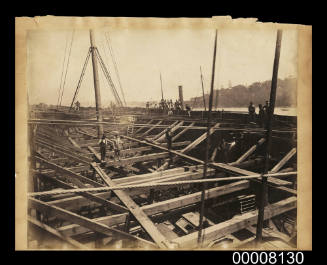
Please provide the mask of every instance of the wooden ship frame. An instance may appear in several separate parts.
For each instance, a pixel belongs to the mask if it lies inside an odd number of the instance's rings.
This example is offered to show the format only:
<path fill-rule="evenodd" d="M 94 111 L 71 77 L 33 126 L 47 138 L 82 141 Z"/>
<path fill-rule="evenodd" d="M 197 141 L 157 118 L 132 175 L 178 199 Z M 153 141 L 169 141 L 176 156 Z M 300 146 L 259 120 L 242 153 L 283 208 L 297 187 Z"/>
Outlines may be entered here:
<path fill-rule="evenodd" d="M 297 193 L 296 138 L 296 117 L 273 115 L 277 78 L 279 54 L 282 32 L 278 31 L 270 102 L 271 110 L 267 129 L 247 121 L 248 115 L 244 114 L 212 111 L 214 74 L 212 76 L 209 111 L 192 111 L 188 113 L 184 109 L 172 115 L 136 108 L 120 107 L 115 115 L 102 111 L 97 63 L 106 71 L 94 43 L 93 32 L 90 31 L 91 46 L 87 58 L 92 58 L 96 104 L 95 119 L 86 117 L 90 114 L 82 110 L 78 113 L 68 110 L 59 112 L 49 111 L 45 112 L 31 111 L 28 123 L 30 139 L 30 165 L 28 203 L 28 247 L 32 249 L 171 249 L 234 249 L 251 248 L 286 249 L 296 248 Z M 98 143 L 100 137 L 105 133 L 109 139 L 114 131 L 118 131 L 123 141 L 120 160 L 115 160 L 113 151 L 107 151 L 105 164 L 101 162 Z M 227 156 L 219 149 L 222 139 L 232 140 L 237 138 L 237 148 Z M 168 128 L 172 134 L 172 149 L 167 149 L 165 134 Z M 216 34 L 213 65 L 213 74 L 215 65 L 217 31 Z M 179 87 L 181 102 L 183 94 Z"/>

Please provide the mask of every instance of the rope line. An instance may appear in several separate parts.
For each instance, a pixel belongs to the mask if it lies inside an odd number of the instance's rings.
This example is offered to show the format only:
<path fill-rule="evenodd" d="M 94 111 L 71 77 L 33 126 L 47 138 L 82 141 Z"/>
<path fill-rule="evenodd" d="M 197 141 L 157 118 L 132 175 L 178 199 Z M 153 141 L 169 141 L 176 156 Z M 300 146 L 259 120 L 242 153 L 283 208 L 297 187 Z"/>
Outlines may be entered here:
<path fill-rule="evenodd" d="M 70 50 L 69 51 L 67 65 L 65 74 L 64 81 L 62 89 L 62 92 L 59 104 L 60 107 L 61 105 L 64 92 L 65 85 L 66 81 L 67 74 L 69 65 L 71 52 L 74 36 L 75 30 L 73 30 L 72 35 L 70 46 Z"/>
<path fill-rule="evenodd" d="M 111 76 L 110 72 L 105 65 L 100 54 L 99 53 L 97 48 L 95 48 L 95 53 L 100 63 L 100 65 L 106 77 L 112 92 L 118 105 L 121 106 L 123 105 L 115 88 L 115 86 L 110 76 Z"/>
<path fill-rule="evenodd" d="M 121 92 L 125 106 L 126 106 L 125 96 L 124 93 L 121 83 L 120 75 L 119 74 L 117 65 L 111 41 L 110 36 L 108 32 L 106 32 L 105 35 L 107 42 L 107 44 L 109 48 L 110 54 L 113 60 L 114 66 L 118 81 Z"/>
<path fill-rule="evenodd" d="M 87 66 L 90 56 L 91 52 L 91 48 L 89 48 L 87 56 L 85 62 L 83 66 L 82 72 L 79 80 L 78 83 L 77 87 L 75 91 L 71 105 L 69 111 L 71 110 L 75 100 L 78 94 L 83 78 L 86 71 Z"/>
<path fill-rule="evenodd" d="M 297 171 L 292 172 L 278 173 L 272 173 L 261 175 L 263 174 L 256 174 L 248 176 L 225 177 L 221 178 L 202 179 L 194 180 L 179 181 L 159 183 L 155 181 L 149 183 L 141 184 L 129 185 L 125 184 L 108 187 L 90 188 L 73 189 L 61 190 L 55 190 L 40 192 L 34 192 L 28 193 L 28 196 L 35 197 L 33 196 L 38 196 L 53 195 L 69 193 L 86 192 L 97 192 L 113 190 L 122 190 L 142 188 L 152 188 L 172 186 L 177 186 L 190 184 L 209 183 L 214 183 L 222 181 L 238 180 L 259 179 L 263 177 L 275 177 L 277 176 L 282 177 L 286 176 L 297 175 Z"/>
<path fill-rule="evenodd" d="M 60 83 L 58 96 L 57 103 L 57 109 L 59 106 L 59 102 L 62 88 L 63 78 L 63 77 L 65 66 L 66 57 L 68 44 L 68 35 L 66 38 L 66 43 L 64 53 L 64 58 L 62 66 L 62 69 Z"/>

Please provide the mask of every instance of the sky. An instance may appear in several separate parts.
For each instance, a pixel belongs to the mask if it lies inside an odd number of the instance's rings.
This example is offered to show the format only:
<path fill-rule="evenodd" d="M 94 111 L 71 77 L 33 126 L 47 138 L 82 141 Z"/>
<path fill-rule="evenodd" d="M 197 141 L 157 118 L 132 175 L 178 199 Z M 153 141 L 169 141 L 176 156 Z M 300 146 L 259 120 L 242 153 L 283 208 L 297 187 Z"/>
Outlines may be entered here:
<path fill-rule="evenodd" d="M 205 92 L 209 91 L 210 87 L 213 58 L 214 37 L 215 33 L 213 29 L 172 29 L 149 30 L 143 29 L 131 30 L 99 30 L 94 32 L 96 46 L 109 71 L 118 92 L 122 98 L 112 59 L 110 55 L 105 35 L 110 36 L 111 43 L 125 97 L 127 102 L 142 101 L 157 101 L 161 100 L 160 73 L 162 77 L 164 98 L 176 100 L 178 96 L 178 86 L 183 85 L 184 101 L 201 94 L 200 65 L 203 73 Z M 80 77 L 90 44 L 90 38 L 89 31 L 81 30 L 77 31 L 55 31 L 33 30 L 28 32 L 27 59 L 27 81 L 30 104 L 46 103 L 56 105 L 58 100 L 59 90 L 62 75 L 65 55 L 65 64 L 67 66 L 69 46 L 74 34 L 62 100 L 62 105 L 70 105 Z M 227 88 L 230 82 L 232 86 L 241 84 L 248 85 L 254 82 L 271 80 L 276 42 L 276 30 L 247 30 L 223 29 L 218 32 L 216 67 L 214 89 Z M 293 30 L 283 30 L 278 78 L 283 78 L 290 76 L 297 76 L 296 60 L 297 56 L 297 32 Z M 88 63 L 85 75 L 77 98 L 83 106 L 95 106 L 92 65 L 91 58 Z M 103 74 L 99 66 L 100 84 L 100 90 L 103 107 L 107 107 L 114 98 Z"/>

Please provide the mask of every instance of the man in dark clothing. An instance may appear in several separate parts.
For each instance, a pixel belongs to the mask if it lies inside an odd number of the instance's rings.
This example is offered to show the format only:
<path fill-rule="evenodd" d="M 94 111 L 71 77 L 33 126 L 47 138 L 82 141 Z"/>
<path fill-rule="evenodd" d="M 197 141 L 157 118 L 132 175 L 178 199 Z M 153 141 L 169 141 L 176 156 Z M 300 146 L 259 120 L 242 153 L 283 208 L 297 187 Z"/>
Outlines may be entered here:
<path fill-rule="evenodd" d="M 79 111 L 80 109 L 80 102 L 78 101 L 76 101 L 75 106 L 76 106 L 76 110 Z"/>
<path fill-rule="evenodd" d="M 254 121 L 255 113 L 255 108 L 252 102 L 250 102 L 250 104 L 248 108 L 249 114 L 249 121 L 252 122 Z"/>
<path fill-rule="evenodd" d="M 191 107 L 187 104 L 186 103 L 186 108 L 189 118 L 191 115 Z"/>
<path fill-rule="evenodd" d="M 269 103 L 267 100 L 266 103 L 264 107 L 263 106 L 264 112 L 264 125 L 266 129 L 268 125 L 267 122 L 268 124 L 268 119 L 270 108 Z"/>
<path fill-rule="evenodd" d="M 260 127 L 264 127 L 263 126 L 265 122 L 265 112 L 263 107 L 262 104 L 259 104 L 259 110 L 258 117 L 259 115 L 258 119 L 259 117 L 259 123 Z"/>
<path fill-rule="evenodd" d="M 168 167 L 172 162 L 172 153 L 170 151 L 172 147 L 172 136 L 170 130 L 170 128 L 167 129 L 165 134 L 167 143 L 167 147 L 169 151 L 169 157 L 170 159 Z"/>
<path fill-rule="evenodd" d="M 102 139 L 100 139 L 98 143 L 100 147 L 101 158 L 101 162 L 105 162 L 106 152 L 106 147 L 108 143 L 108 139 L 107 141 L 105 134 L 103 134 Z"/>
<path fill-rule="evenodd" d="M 116 133 L 114 140 L 113 139 L 114 146 L 113 144 L 114 152 L 114 160 L 118 159 L 119 162 L 120 160 L 120 150 L 122 149 L 123 145 L 123 144 L 119 135 L 117 134 Z"/>
<path fill-rule="evenodd" d="M 269 102 L 267 101 L 266 100 L 265 105 L 263 108 L 266 113 L 267 114 L 268 114 L 269 108 Z"/>

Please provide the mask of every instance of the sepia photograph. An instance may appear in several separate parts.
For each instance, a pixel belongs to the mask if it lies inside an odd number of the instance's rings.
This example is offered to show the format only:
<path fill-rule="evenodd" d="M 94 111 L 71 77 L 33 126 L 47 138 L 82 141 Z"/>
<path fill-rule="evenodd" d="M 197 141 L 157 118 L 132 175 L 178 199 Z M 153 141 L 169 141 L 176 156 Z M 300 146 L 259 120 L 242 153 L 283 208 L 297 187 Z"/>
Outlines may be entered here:
<path fill-rule="evenodd" d="M 15 178 L 16 249 L 33 250 L 286 250 L 311 249 L 312 210 L 311 135 L 311 83 L 312 73 L 311 26 L 259 22 L 255 19 L 233 19 L 229 17 L 197 18 L 76 18 L 47 16 L 31 18 L 16 18 L 16 174 Z"/>

